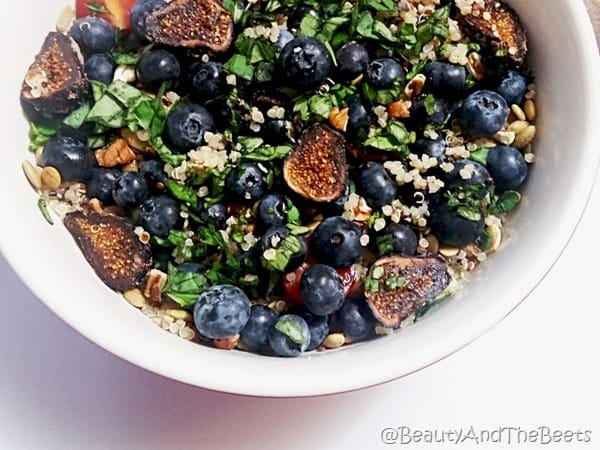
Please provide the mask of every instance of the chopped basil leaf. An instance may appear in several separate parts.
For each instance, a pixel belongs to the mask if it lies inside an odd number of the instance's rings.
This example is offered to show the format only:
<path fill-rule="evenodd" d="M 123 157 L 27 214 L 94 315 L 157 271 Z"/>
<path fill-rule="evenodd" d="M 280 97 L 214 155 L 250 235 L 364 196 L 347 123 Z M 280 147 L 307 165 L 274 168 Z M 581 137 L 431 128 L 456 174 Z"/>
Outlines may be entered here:
<path fill-rule="evenodd" d="M 317 33 L 320 27 L 322 22 L 320 18 L 315 16 L 311 14 L 307 14 L 301 21 L 298 31 L 298 36 L 303 36 L 314 37 Z"/>
<path fill-rule="evenodd" d="M 289 154 L 292 149 L 292 145 L 284 145 L 274 146 L 264 145 L 266 146 L 261 146 L 251 151 L 247 151 L 242 154 L 243 159 L 258 161 L 269 161 L 277 159 L 283 159 Z"/>
<path fill-rule="evenodd" d="M 431 116 L 436 113 L 435 108 L 435 98 L 432 94 L 428 94 L 424 101 L 424 105 L 426 109 L 427 115 Z"/>
<path fill-rule="evenodd" d="M 114 60 L 115 64 L 119 65 L 123 65 L 136 66 L 141 58 L 140 55 L 134 53 L 130 53 L 114 51 L 109 53 L 110 57 Z"/>
<path fill-rule="evenodd" d="M 57 130 L 53 128 L 46 127 L 41 125 L 36 125 L 32 122 L 30 125 L 29 134 L 29 139 L 30 141 L 29 148 L 31 151 L 35 151 L 40 148 L 45 146 L 49 140 L 53 137 L 57 135 Z"/>
<path fill-rule="evenodd" d="M 37 203 L 38 207 L 44 218 L 50 225 L 54 225 L 54 222 L 48 210 L 48 204 L 46 200 L 42 197 L 40 197 Z"/>
<path fill-rule="evenodd" d="M 197 194 L 195 190 L 187 186 L 180 184 L 173 180 L 167 180 L 167 186 L 171 194 L 178 200 L 188 203 L 192 208 L 196 209 L 198 205 L 198 198 Z"/>
<path fill-rule="evenodd" d="M 278 248 L 272 249 L 272 258 L 267 259 L 264 254 L 261 257 L 262 262 L 264 267 L 269 270 L 279 272 L 283 272 L 291 259 L 294 255 L 301 251 L 301 246 L 297 237 L 293 235 L 288 235 L 281 242 Z M 269 250 L 265 251 L 269 253 Z"/>
<path fill-rule="evenodd" d="M 306 338 L 303 333 L 303 330 L 301 325 L 297 320 L 289 316 L 285 317 L 285 316 L 278 320 L 275 324 L 275 329 L 276 329 L 287 337 L 293 342 L 299 345 L 302 345 L 306 343 Z"/>
<path fill-rule="evenodd" d="M 173 264 L 168 264 L 168 275 L 167 282 L 162 291 L 167 296 L 184 308 L 191 308 L 196 302 L 200 293 L 208 287 L 208 281 L 204 275 L 184 271 L 177 269 Z"/>
<path fill-rule="evenodd" d="M 521 200 L 521 194 L 515 191 L 506 191 L 501 194 L 495 201 L 493 201 L 490 207 L 490 214 L 502 214 L 507 213 L 511 211 L 519 204 Z"/>
<path fill-rule="evenodd" d="M 457 209 L 457 213 L 462 217 L 468 220 L 473 221 L 477 221 L 481 220 L 482 216 L 482 214 L 479 210 L 465 206 L 459 206 Z"/>
<path fill-rule="evenodd" d="M 488 148 L 482 147 L 470 153 L 469 158 L 470 159 L 481 164 L 485 166 L 487 164 L 487 160 L 490 149 Z"/>
<path fill-rule="evenodd" d="M 105 5 L 97 1 L 88 1 L 87 3 L 86 1 L 86 6 L 92 15 L 95 15 L 108 13 L 108 10 Z"/>
<path fill-rule="evenodd" d="M 483 252 L 487 252 L 490 248 L 491 244 L 491 237 L 487 230 L 484 230 L 484 231 L 480 237 L 480 248 Z"/>
<path fill-rule="evenodd" d="M 84 103 L 84 104 L 64 119 L 63 123 L 68 126 L 74 128 L 79 128 L 86 120 L 89 113 L 91 109 L 91 105 L 88 103 Z"/>
<path fill-rule="evenodd" d="M 252 81 L 254 74 L 254 68 L 249 62 L 248 58 L 246 56 L 238 54 L 234 54 L 231 58 L 225 65 L 226 70 L 248 81 Z"/>

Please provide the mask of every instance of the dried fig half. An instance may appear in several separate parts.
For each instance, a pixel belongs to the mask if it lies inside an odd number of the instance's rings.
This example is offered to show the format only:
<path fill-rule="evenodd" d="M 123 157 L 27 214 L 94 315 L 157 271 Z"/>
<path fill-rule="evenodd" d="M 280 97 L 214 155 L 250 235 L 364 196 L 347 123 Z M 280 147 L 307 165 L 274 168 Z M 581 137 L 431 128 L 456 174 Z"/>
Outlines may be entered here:
<path fill-rule="evenodd" d="M 291 189 L 306 199 L 317 202 L 327 202 L 335 200 L 343 194 L 347 182 L 346 152 L 345 143 L 342 136 L 323 124 L 315 124 L 303 132 L 299 144 L 288 156 L 284 162 L 283 175 L 286 182 Z"/>
<path fill-rule="evenodd" d="M 391 256 L 377 260 L 371 267 L 365 281 L 365 297 L 376 318 L 386 327 L 395 328 L 399 327 L 401 322 L 418 309 L 432 300 L 444 290 L 450 282 L 446 263 L 443 259 L 434 257 L 415 257 Z"/>

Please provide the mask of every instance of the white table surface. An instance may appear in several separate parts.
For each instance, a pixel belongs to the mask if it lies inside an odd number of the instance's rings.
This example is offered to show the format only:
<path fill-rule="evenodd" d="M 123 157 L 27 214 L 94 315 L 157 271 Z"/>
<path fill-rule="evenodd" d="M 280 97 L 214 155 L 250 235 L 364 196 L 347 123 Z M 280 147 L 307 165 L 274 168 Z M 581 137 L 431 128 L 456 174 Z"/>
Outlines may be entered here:
<path fill-rule="evenodd" d="M 0 260 L 0 449 L 147 449 L 261 449 L 281 449 L 476 448 L 600 448 L 600 310 L 598 253 L 600 249 L 600 184 L 597 184 L 583 221 L 559 262 L 536 291 L 510 316 L 476 342 L 442 362 L 403 379 L 363 391 L 320 398 L 286 400 L 247 398 L 206 391 L 165 379 L 124 362 L 92 344 L 55 317 L 20 282 L 4 260 Z M 469 439 L 460 445 L 382 444 L 381 429 L 401 426 L 425 430 L 458 428 L 493 429 L 512 426 L 530 430 L 543 425 L 558 430 L 588 431 L 589 443 L 546 445 L 508 445 L 506 431 L 502 443 L 475 446 Z"/>

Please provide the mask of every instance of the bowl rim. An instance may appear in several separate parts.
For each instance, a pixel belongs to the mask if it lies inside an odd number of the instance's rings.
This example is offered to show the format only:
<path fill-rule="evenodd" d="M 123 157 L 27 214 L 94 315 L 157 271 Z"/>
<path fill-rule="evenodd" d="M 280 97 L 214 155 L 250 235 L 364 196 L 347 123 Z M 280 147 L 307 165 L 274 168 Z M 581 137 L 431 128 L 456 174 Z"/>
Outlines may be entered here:
<path fill-rule="evenodd" d="M 19 278 L 23 281 L 48 309 L 90 341 L 122 359 L 152 372 L 177 381 L 211 390 L 236 394 L 265 397 L 301 397 L 334 394 L 356 390 L 388 382 L 411 374 L 436 363 L 465 347 L 499 323 L 518 307 L 543 280 L 553 267 L 566 248 L 580 223 L 591 196 L 598 171 L 600 159 L 597 154 L 594 163 L 586 166 L 587 176 L 577 178 L 578 191 L 586 194 L 577 205 L 570 208 L 578 213 L 563 221 L 565 225 L 564 240 L 555 246 L 553 255 L 537 278 L 528 284 L 529 289 L 522 297 L 515 299 L 508 310 L 504 308 L 501 315 L 496 309 L 478 315 L 478 323 L 456 334 L 446 343 L 426 352 L 405 365 L 405 369 L 399 372 L 392 363 L 386 371 L 366 380 L 360 377 L 340 383 L 327 382 L 310 388 L 277 384 L 275 388 L 266 385 L 252 386 L 243 379 L 234 376 L 216 377 L 211 372 L 196 375 L 177 373 L 164 364 L 158 364 L 147 354 L 137 353 L 109 336 L 87 328 L 57 302 L 48 298 L 35 276 L 27 267 L 27 259 L 19 253 L 19 246 L 6 237 L 6 233 L 0 233 L 0 250 Z M 579 25 L 578 32 L 572 36 L 582 48 L 582 54 L 590 56 L 583 68 L 585 74 L 581 89 L 591 94 L 587 103 L 589 122 L 594 118 L 600 118 L 600 93 L 596 86 L 596 76 L 600 71 L 600 59 L 593 29 L 583 2 L 564 2 L 574 22 Z M 590 147 L 600 140 L 600 127 L 583 127 L 586 135 L 581 139 Z M 275 363 L 287 368 L 288 360 Z M 215 358 L 223 358 L 227 355 L 221 355 Z"/>

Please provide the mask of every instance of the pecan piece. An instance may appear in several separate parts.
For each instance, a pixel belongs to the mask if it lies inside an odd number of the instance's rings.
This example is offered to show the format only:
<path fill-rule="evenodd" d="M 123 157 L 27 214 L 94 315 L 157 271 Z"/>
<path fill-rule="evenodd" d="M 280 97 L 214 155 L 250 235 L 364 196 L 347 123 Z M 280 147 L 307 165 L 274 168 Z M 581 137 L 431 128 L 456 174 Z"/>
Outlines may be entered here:
<path fill-rule="evenodd" d="M 136 155 L 130 147 L 125 139 L 120 138 L 111 143 L 107 148 L 96 150 L 95 153 L 96 160 L 99 166 L 109 168 L 125 165 L 131 163 L 136 159 Z"/>

